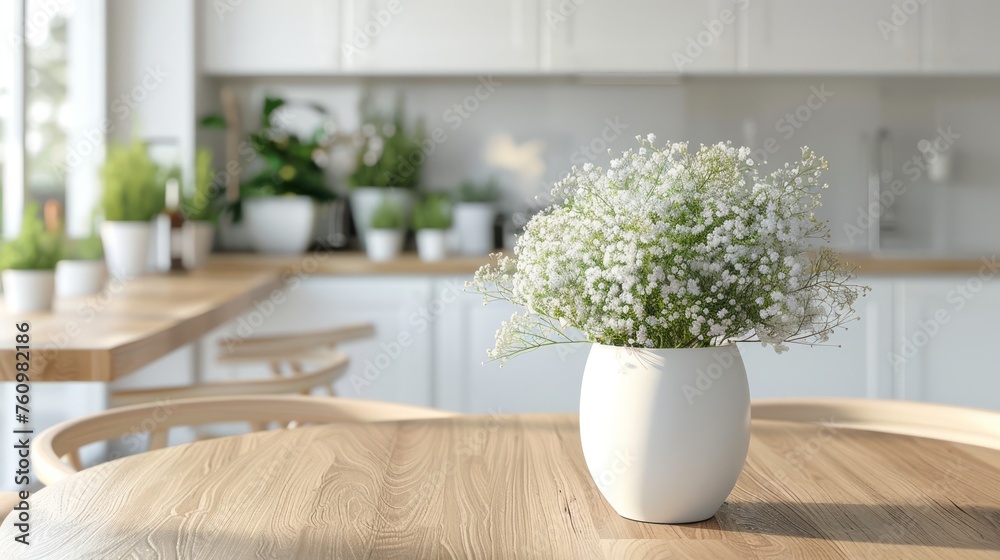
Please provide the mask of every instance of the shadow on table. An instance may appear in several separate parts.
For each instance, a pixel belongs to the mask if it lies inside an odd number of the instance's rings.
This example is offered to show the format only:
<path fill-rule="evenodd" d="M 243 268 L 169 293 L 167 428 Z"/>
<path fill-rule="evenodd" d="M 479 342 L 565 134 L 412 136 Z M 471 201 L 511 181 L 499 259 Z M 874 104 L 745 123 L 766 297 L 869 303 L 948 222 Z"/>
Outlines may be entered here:
<path fill-rule="evenodd" d="M 867 504 L 762 502 L 726 502 L 715 517 L 720 530 L 758 534 L 859 542 L 990 550 L 1000 551 L 1000 507 L 960 506 L 953 503 L 928 505 L 902 504 L 871 505 Z"/>

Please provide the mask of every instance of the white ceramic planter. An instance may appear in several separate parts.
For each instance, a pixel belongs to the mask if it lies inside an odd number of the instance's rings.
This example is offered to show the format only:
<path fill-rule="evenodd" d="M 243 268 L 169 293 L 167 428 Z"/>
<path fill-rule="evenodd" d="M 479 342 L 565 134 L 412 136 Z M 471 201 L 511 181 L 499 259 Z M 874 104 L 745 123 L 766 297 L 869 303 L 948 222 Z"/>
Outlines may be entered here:
<path fill-rule="evenodd" d="M 422 261 L 429 262 L 441 261 L 447 256 L 447 230 L 437 229 L 424 229 L 416 231 L 416 240 L 419 257 Z"/>
<path fill-rule="evenodd" d="M 412 214 L 413 200 L 413 195 L 410 189 L 373 187 L 357 187 L 352 190 L 350 195 L 351 213 L 353 222 L 362 246 L 365 246 L 367 233 L 370 229 L 371 216 L 384 199 L 403 210 L 404 216 L 408 218 Z"/>
<path fill-rule="evenodd" d="M 405 231 L 401 230 L 372 229 L 369 232 L 366 250 L 369 259 L 376 262 L 381 262 L 393 260 L 398 256 L 402 249 Z"/>
<path fill-rule="evenodd" d="M 152 222 L 130 222 L 104 221 L 100 227 L 100 231 L 108 272 L 112 277 L 125 279 L 137 277 L 147 273 L 151 250 Z"/>
<path fill-rule="evenodd" d="M 52 310 L 55 284 L 55 275 L 53 270 L 3 270 L 2 279 L 6 306 L 9 313 L 20 313 Z"/>
<path fill-rule="evenodd" d="M 494 249 L 494 224 L 496 213 L 493 203 L 476 203 L 460 202 L 453 205 L 453 229 L 455 237 L 456 248 L 461 255 L 472 256 L 479 256 L 491 253 Z"/>
<path fill-rule="evenodd" d="M 90 295 L 98 293 L 103 289 L 107 278 L 107 268 L 103 260 L 62 260 L 57 263 L 55 274 L 56 297 L 73 297 Z"/>
<path fill-rule="evenodd" d="M 583 451 L 590 473 L 605 498 L 621 516 L 638 521 L 658 523 L 689 523 L 708 519 L 718 510 L 735 485 L 746 458 L 750 435 L 750 399 L 745 369 L 736 345 L 701 349 L 633 349 L 594 344 L 588 358 L 581 389 L 580 426 Z"/>
<path fill-rule="evenodd" d="M 304 253 L 314 241 L 315 208 L 312 199 L 305 196 L 278 196 L 251 198 L 243 201 L 243 215 L 254 249 L 263 253 L 298 254 Z"/>
<path fill-rule="evenodd" d="M 206 221 L 190 221 L 184 223 L 182 231 L 182 258 L 183 266 L 189 270 L 196 270 L 202 268 L 206 265 L 213 246 L 215 231 L 214 223 Z"/>

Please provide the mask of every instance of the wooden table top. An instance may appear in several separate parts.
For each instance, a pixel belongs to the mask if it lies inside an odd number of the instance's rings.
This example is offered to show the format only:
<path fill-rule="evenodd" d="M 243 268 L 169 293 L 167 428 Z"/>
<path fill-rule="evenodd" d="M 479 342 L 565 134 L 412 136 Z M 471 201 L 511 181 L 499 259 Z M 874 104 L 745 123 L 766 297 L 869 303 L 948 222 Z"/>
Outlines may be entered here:
<path fill-rule="evenodd" d="M 201 337 L 252 308 L 255 302 L 268 298 L 273 291 L 281 287 L 284 269 L 276 267 L 236 268 L 225 266 L 212 266 L 205 270 L 180 274 L 152 275 L 133 279 L 127 282 L 111 281 L 102 293 L 92 296 L 57 300 L 53 313 L 9 313 L 3 305 L 0 310 L 0 381 L 14 381 L 16 323 L 30 322 L 31 381 L 110 381 L 128 374 Z"/>
<path fill-rule="evenodd" d="M 204 441 L 129 457 L 86 470 L 32 496 L 30 547 L 15 543 L 11 517 L 0 528 L 0 558 L 168 558 L 191 559 L 254 558 L 340 559 L 357 558 L 534 558 L 557 559 L 620 558 L 997 558 L 1000 554 L 1000 451 L 926 439 L 796 423 L 754 421 L 748 461 L 733 493 L 713 519 L 689 525 L 653 525 L 622 519 L 605 503 L 586 470 L 575 415 L 517 415 L 513 416 L 470 416 L 439 420 L 315 426 Z"/>

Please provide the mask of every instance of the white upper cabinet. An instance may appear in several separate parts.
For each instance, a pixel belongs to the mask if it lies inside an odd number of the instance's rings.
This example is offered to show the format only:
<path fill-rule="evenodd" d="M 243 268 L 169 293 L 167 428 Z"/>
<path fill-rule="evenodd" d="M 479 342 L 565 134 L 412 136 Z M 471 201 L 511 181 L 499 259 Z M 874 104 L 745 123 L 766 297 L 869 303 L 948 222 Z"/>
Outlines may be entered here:
<path fill-rule="evenodd" d="M 345 0 L 343 55 L 344 68 L 350 71 L 382 73 L 407 73 L 525 72 L 538 70 L 538 0 L 425 0 L 419 3 L 400 0 Z"/>
<path fill-rule="evenodd" d="M 556 71 L 591 72 L 681 72 L 686 73 L 735 71 L 736 67 L 736 37 L 739 19 L 744 17 L 747 0 L 632 0 L 627 2 L 608 0 L 542 0 L 543 68 Z"/>
<path fill-rule="evenodd" d="M 203 72 L 218 74 L 321 74 L 336 71 L 340 60 L 339 19 L 339 0 L 244 0 L 240 2 L 212 1 L 199 2 L 202 25 L 202 42 Z"/>
<path fill-rule="evenodd" d="M 1000 72 L 1000 33 L 997 29 L 997 23 L 1000 19 L 1000 3 L 995 0 L 930 0 L 924 7 L 928 23 L 925 41 L 926 69 L 935 72 Z"/>
<path fill-rule="evenodd" d="M 753 72 L 806 73 L 820 74 L 845 73 L 914 72 L 919 70 L 921 19 L 919 11 L 893 22 L 896 0 L 753 0 L 745 11 L 748 18 L 744 69 Z"/>

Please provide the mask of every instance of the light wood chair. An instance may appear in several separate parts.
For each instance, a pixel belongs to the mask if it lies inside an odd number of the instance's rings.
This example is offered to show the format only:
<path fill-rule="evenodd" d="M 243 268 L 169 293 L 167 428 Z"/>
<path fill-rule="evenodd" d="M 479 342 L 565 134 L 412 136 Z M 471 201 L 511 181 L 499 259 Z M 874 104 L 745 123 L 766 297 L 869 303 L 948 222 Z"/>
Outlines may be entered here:
<path fill-rule="evenodd" d="M 155 402 L 170 401 L 189 398 L 252 395 L 310 394 L 316 388 L 323 388 L 330 397 L 336 395 L 332 385 L 346 372 L 350 359 L 345 353 L 334 350 L 298 354 L 292 375 L 276 375 L 271 378 L 256 380 L 209 383 L 187 386 L 117 391 L 111 394 L 110 399 L 112 406 L 121 406 Z"/>
<path fill-rule="evenodd" d="M 369 324 L 357 324 L 318 331 L 294 333 L 275 336 L 246 338 L 235 344 L 229 341 L 220 341 L 219 363 L 267 363 L 272 371 L 272 379 L 201 384 L 190 386 L 115 391 L 109 396 L 112 407 L 173 399 L 217 396 L 299 394 L 308 394 L 318 387 L 331 396 L 337 395 L 333 384 L 347 370 L 347 356 L 334 350 L 339 344 L 374 336 L 374 327 Z"/>
<path fill-rule="evenodd" d="M 920 402 L 870 399 L 808 398 L 804 399 L 755 399 L 751 405 L 751 417 L 755 420 L 774 420 L 823 424 L 840 427 L 922 437 L 973 445 L 1000 450 L 1000 413 L 983 410 Z"/>
<path fill-rule="evenodd" d="M 31 457 L 37 479 L 47 486 L 55 483 L 82 469 L 78 451 L 86 445 L 140 433 L 149 433 L 149 451 L 167 446 L 170 428 L 182 426 L 194 426 L 216 423 L 244 422 L 258 430 L 272 423 L 278 423 L 291 429 L 304 424 L 318 424 L 346 422 L 390 421 L 452 417 L 455 413 L 410 405 L 354 399 L 288 395 L 284 396 L 247 396 L 187 399 L 121 407 L 61 423 L 40 433 L 33 442 Z"/>

